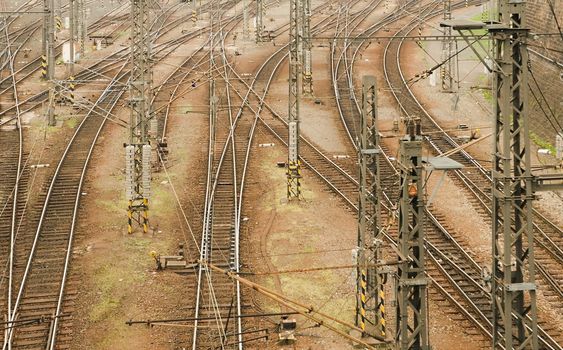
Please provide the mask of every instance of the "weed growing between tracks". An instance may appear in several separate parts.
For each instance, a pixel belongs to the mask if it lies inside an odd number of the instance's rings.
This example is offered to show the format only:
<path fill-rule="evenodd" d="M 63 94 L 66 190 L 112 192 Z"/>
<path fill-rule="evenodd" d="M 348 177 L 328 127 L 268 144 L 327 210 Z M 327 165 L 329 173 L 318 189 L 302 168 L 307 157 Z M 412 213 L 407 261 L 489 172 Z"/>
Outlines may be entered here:
<path fill-rule="evenodd" d="M 304 201 L 287 203 L 285 182 L 286 180 L 285 169 L 277 167 L 276 162 L 285 160 L 287 150 L 260 129 L 258 133 L 256 143 L 276 143 L 274 147 L 255 148 L 250 171 L 253 181 L 249 181 L 247 190 L 249 198 L 246 210 L 250 223 L 248 241 L 241 249 L 244 263 L 249 265 L 252 272 L 269 272 L 302 268 L 351 264 L 351 251 L 339 249 L 354 246 L 356 235 L 356 218 L 348 211 L 343 209 L 334 195 L 307 170 L 303 172 Z M 354 292 L 355 279 L 352 270 L 327 270 L 314 272 L 256 276 L 253 280 L 257 283 L 326 312 L 348 322 L 353 322 L 355 301 Z M 312 323 L 301 317 L 296 317 L 298 324 L 298 348 L 324 349 L 352 349 L 351 345 L 325 329 L 313 327 Z M 256 299 L 261 309 L 266 312 L 280 312 L 280 305 L 257 294 Z M 275 348 L 274 343 L 255 348 Z M 339 251 L 325 252 L 332 249 Z"/>

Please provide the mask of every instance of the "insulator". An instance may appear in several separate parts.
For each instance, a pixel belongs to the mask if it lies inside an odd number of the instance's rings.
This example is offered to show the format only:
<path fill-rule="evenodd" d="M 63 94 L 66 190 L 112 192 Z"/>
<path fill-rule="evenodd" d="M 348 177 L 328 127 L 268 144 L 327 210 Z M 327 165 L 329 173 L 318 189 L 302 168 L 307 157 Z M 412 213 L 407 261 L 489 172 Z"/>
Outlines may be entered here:
<path fill-rule="evenodd" d="M 556 136 L 556 157 L 558 160 L 562 160 L 563 158 L 563 133 L 561 133 Z"/>
<path fill-rule="evenodd" d="M 131 201 L 134 197 L 134 158 L 135 148 L 132 144 L 125 147 L 125 162 L 126 160 L 125 169 L 125 183 L 126 199 Z"/>
<path fill-rule="evenodd" d="M 296 162 L 298 158 L 297 149 L 298 134 L 297 133 L 297 122 L 293 121 L 289 123 L 289 154 L 288 158 L 290 162 Z"/>
<path fill-rule="evenodd" d="M 307 50 L 307 51 L 304 52 L 304 70 L 306 73 L 310 73 L 311 71 L 311 52 Z"/>
<path fill-rule="evenodd" d="M 149 133 L 153 136 L 156 136 L 158 132 L 158 119 L 157 119 L 153 117 L 150 121 L 150 129 Z"/>
<path fill-rule="evenodd" d="M 150 195 L 151 173 L 151 154 L 152 150 L 150 145 L 142 145 L 142 178 L 141 183 L 143 190 L 143 197 L 150 200 Z"/>

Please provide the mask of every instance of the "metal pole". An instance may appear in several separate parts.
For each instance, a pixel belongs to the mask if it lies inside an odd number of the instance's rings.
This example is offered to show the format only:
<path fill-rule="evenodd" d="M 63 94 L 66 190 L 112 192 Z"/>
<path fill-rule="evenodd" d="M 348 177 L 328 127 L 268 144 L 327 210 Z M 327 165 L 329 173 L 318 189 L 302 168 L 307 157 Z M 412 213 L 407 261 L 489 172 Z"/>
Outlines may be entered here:
<path fill-rule="evenodd" d="M 249 38 L 249 22 L 248 9 L 248 5 L 247 0 L 242 0 L 243 20 L 243 40 L 248 40 Z"/>
<path fill-rule="evenodd" d="M 149 9 L 145 0 L 131 0 L 131 75 L 129 83 L 130 97 L 130 129 L 129 142 L 126 146 L 126 194 L 128 202 L 128 233 L 132 233 L 134 221 L 142 226 L 144 234 L 148 232 L 148 217 L 151 175 L 151 148 L 148 134 L 150 115 L 150 107 L 148 103 L 150 94 L 151 78 L 150 55 L 150 38 Z"/>
<path fill-rule="evenodd" d="M 2 79 L 6 76 L 9 76 L 9 64 L 10 58 L 8 52 L 8 48 L 9 43 L 8 32 L 6 17 L 4 14 L 0 14 L 0 27 L 2 30 L 0 33 L 0 75 L 0 79 Z M 0 111 L 4 110 L 3 109 L 3 103 L 0 103 Z M 0 99 L 4 99 L 0 96 Z M 4 3 L 1 4 L 4 5 Z"/>
<path fill-rule="evenodd" d="M 263 32 L 264 26 L 263 22 L 264 8 L 264 1 L 262 0 L 256 0 L 256 43 L 262 42 L 263 40 Z"/>
<path fill-rule="evenodd" d="M 446 63 L 440 66 L 441 88 L 443 92 L 453 92 L 453 87 L 454 61 L 451 57 L 453 54 L 453 49 L 452 30 L 450 26 L 444 28 L 442 44 L 442 61 Z M 443 17 L 444 21 L 452 19 L 451 8 L 451 0 L 443 0 Z"/>
<path fill-rule="evenodd" d="M 302 20 L 303 36 L 303 44 L 302 48 L 303 62 L 303 94 L 307 96 L 312 96 L 313 92 L 312 73 L 312 59 L 311 55 L 312 47 L 312 41 L 310 27 L 311 8 L 311 4 L 310 0 L 302 0 L 303 6 Z"/>
<path fill-rule="evenodd" d="M 301 15 L 301 0 L 290 0 L 289 60 L 289 120 L 288 150 L 287 179 L 287 197 L 290 201 L 293 198 L 301 199 L 301 167 L 298 148 L 299 134 L 299 112 L 301 76 L 300 48 L 301 42 L 301 23 L 300 19 Z"/>
<path fill-rule="evenodd" d="M 378 335 L 385 337 L 386 331 L 384 305 L 384 277 L 380 268 L 374 267 L 382 259 L 381 246 L 383 241 L 381 231 L 380 195 L 381 191 L 380 182 L 380 173 L 378 164 L 380 151 L 379 140 L 379 134 L 377 124 L 377 90 L 375 76 L 364 76 L 362 84 L 362 106 L 360 138 L 358 148 L 358 155 L 360 171 L 358 217 L 358 297 L 356 323 L 366 334 L 366 319 L 373 324 Z"/>
<path fill-rule="evenodd" d="M 492 262 L 493 349 L 501 347 L 508 349 L 538 349 L 538 339 L 535 270 L 532 213 L 532 202 L 534 195 L 531 170 L 528 116 L 528 79 L 527 75 L 528 57 L 526 43 L 528 32 L 523 2 L 504 0 L 498 0 L 498 18 L 501 26 L 488 29 L 494 41 L 494 59 L 499 66 L 495 66 L 493 84 L 494 91 L 495 141 L 493 147 L 493 163 Z"/>
<path fill-rule="evenodd" d="M 44 0 L 46 4 L 46 11 L 48 11 L 48 17 L 46 22 L 47 32 L 46 38 L 45 55 L 47 58 L 47 79 L 49 83 L 49 101 L 47 107 L 47 113 L 48 125 L 52 126 L 56 125 L 55 114 L 55 84 L 54 80 L 55 66 L 55 58 L 54 47 L 55 35 L 54 31 L 55 21 L 55 4 L 54 0 Z"/>
<path fill-rule="evenodd" d="M 69 47 L 70 59 L 68 69 L 69 76 L 72 76 L 74 73 L 74 67 L 75 51 L 74 47 L 75 39 L 75 18 L 76 20 L 75 13 L 75 0 L 69 0 Z"/>
<path fill-rule="evenodd" d="M 77 30 L 78 31 L 77 35 L 79 42 L 79 49 L 80 57 L 83 57 L 85 53 L 85 45 L 87 32 L 86 31 L 85 13 L 84 0 L 77 0 L 77 17 L 78 21 Z"/>
<path fill-rule="evenodd" d="M 397 310 L 397 327 L 395 339 L 399 349 L 404 350 L 411 349 L 426 350 L 430 348 L 428 336 L 427 313 L 427 280 L 425 274 L 424 225 L 424 202 L 422 164 L 422 139 L 419 120 L 407 120 L 407 135 L 400 140 L 399 160 L 401 195 L 399 203 L 399 232 L 398 247 L 401 254 L 399 258 L 401 262 L 398 266 L 398 282 L 396 286 Z"/>

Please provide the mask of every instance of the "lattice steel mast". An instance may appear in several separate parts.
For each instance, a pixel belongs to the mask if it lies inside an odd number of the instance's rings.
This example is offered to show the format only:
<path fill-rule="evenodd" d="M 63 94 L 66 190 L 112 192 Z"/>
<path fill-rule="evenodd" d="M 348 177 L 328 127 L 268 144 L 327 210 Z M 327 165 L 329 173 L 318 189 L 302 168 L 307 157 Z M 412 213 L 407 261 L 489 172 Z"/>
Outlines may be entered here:
<path fill-rule="evenodd" d="M 249 19 L 248 8 L 248 4 L 247 0 L 242 0 L 243 20 L 243 39 L 248 41 L 249 37 Z"/>
<path fill-rule="evenodd" d="M 300 60 L 301 30 L 301 0 L 290 0 L 289 60 L 289 119 L 288 153 L 287 176 L 287 195 L 288 199 L 297 198 L 301 198 L 301 166 L 299 156 L 298 144 L 299 138 L 299 109 L 301 90 L 301 64 Z"/>
<path fill-rule="evenodd" d="M 407 125 L 407 135 L 400 140 L 399 160 L 401 195 L 399 203 L 399 231 L 398 248 L 400 252 L 398 270 L 398 282 L 396 286 L 397 310 L 397 330 L 395 335 L 398 348 L 402 350 L 413 349 L 428 350 L 429 346 L 427 318 L 427 280 L 425 275 L 424 224 L 424 217 L 422 152 L 422 139 L 419 121 L 410 119 Z"/>
<path fill-rule="evenodd" d="M 84 56 L 85 51 L 86 33 L 85 13 L 84 0 L 76 0 L 77 6 L 76 14 L 77 22 L 77 36 L 79 44 L 79 49 L 80 57 Z"/>
<path fill-rule="evenodd" d="M 42 58 L 42 75 L 49 83 L 49 95 L 47 109 L 47 118 L 49 126 L 53 126 L 56 124 L 55 115 L 55 85 L 54 81 L 55 65 L 55 56 L 54 47 L 55 35 L 54 31 L 55 21 L 55 4 L 54 0 L 43 0 L 44 7 L 43 30 L 43 42 L 44 54 Z"/>
<path fill-rule="evenodd" d="M 534 197 L 529 148 L 528 101 L 527 93 L 528 85 L 528 55 L 525 45 L 528 34 L 524 10 L 525 4 L 519 1 L 499 0 L 498 5 L 499 26 L 490 26 L 489 31 L 494 41 L 494 58 L 495 62 L 493 86 L 494 92 L 495 140 L 493 148 L 493 173 L 492 251 L 493 339 L 493 349 L 502 346 L 506 349 L 521 348 L 538 349 L 538 338 L 534 251 L 532 219 L 532 201 Z"/>
<path fill-rule="evenodd" d="M 150 193 L 151 169 L 151 148 L 148 134 L 149 130 L 150 108 L 149 101 L 151 81 L 150 44 L 149 6 L 146 0 L 131 0 L 131 74 L 129 83 L 130 97 L 130 131 L 129 142 L 126 146 L 126 195 L 128 202 L 128 232 L 133 233 L 133 223 L 136 222 L 143 227 L 143 232 L 148 232 L 148 216 Z"/>
<path fill-rule="evenodd" d="M 265 13 L 264 0 L 256 0 L 256 33 L 255 31 L 256 39 L 256 43 L 262 42 L 263 40 L 263 32 L 264 26 L 263 21 L 263 17 Z"/>
<path fill-rule="evenodd" d="M 303 9 L 302 20 L 302 31 L 303 35 L 302 40 L 303 74 L 303 94 L 309 96 L 313 95 L 312 70 L 312 58 L 311 53 L 312 47 L 312 43 L 310 27 L 311 8 L 311 4 L 310 0 L 301 0 Z"/>
<path fill-rule="evenodd" d="M 8 23 L 6 19 L 8 15 L 6 14 L 0 14 L 0 79 L 2 80 L 7 77 L 11 74 L 9 67 L 10 62 L 9 47 L 8 48 L 9 43 L 8 30 L 7 25 Z M 3 111 L 4 107 L 3 100 L 2 96 L 0 96 L 0 111 Z M 2 11 L 6 11 L 4 3 L 0 3 Z"/>
<path fill-rule="evenodd" d="M 366 333 L 366 319 L 375 325 L 377 335 L 384 337 L 386 333 L 384 307 L 384 276 L 381 272 L 381 268 L 376 268 L 375 264 L 379 263 L 382 259 L 381 245 L 383 241 L 381 229 L 380 196 L 380 174 L 378 161 L 380 150 L 377 123 L 377 96 L 376 79 L 372 76 L 364 76 L 362 90 L 362 109 L 360 137 L 358 151 L 359 166 L 360 170 L 358 216 L 358 276 L 356 325 Z"/>
<path fill-rule="evenodd" d="M 454 52 L 453 47 L 452 28 L 448 26 L 442 29 L 444 30 L 442 44 L 442 62 L 445 62 L 440 67 L 441 89 L 444 92 L 453 92 L 454 57 L 452 57 Z M 443 17 L 444 21 L 452 19 L 451 6 L 451 0 L 443 0 Z"/>

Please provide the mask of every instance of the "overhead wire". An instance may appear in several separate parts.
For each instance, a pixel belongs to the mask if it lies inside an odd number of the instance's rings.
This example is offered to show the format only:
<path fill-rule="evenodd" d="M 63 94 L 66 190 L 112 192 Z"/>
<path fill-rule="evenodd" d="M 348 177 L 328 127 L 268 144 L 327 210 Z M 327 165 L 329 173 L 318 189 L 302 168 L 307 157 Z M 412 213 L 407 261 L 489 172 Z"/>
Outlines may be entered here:
<path fill-rule="evenodd" d="M 543 114 L 550 124 L 554 129 L 557 135 L 563 131 L 562 126 L 557 119 L 556 115 L 551 108 L 534 74 L 531 63 L 532 62 L 528 61 L 528 66 L 527 68 L 534 82 L 539 93 L 547 108 L 550 113 L 550 115 L 547 114 L 542 106 L 542 103 L 538 99 L 532 88 L 528 82 L 528 86 L 533 96 L 537 102 Z M 557 127 L 554 125 L 557 124 Z M 553 122 L 552 120 L 553 117 Z"/>
<path fill-rule="evenodd" d="M 555 11 L 554 6 L 551 0 L 547 0 L 547 2 L 551 12 L 553 15 L 555 23 L 560 35 L 560 37 L 563 41 L 563 34 L 557 15 Z"/>

